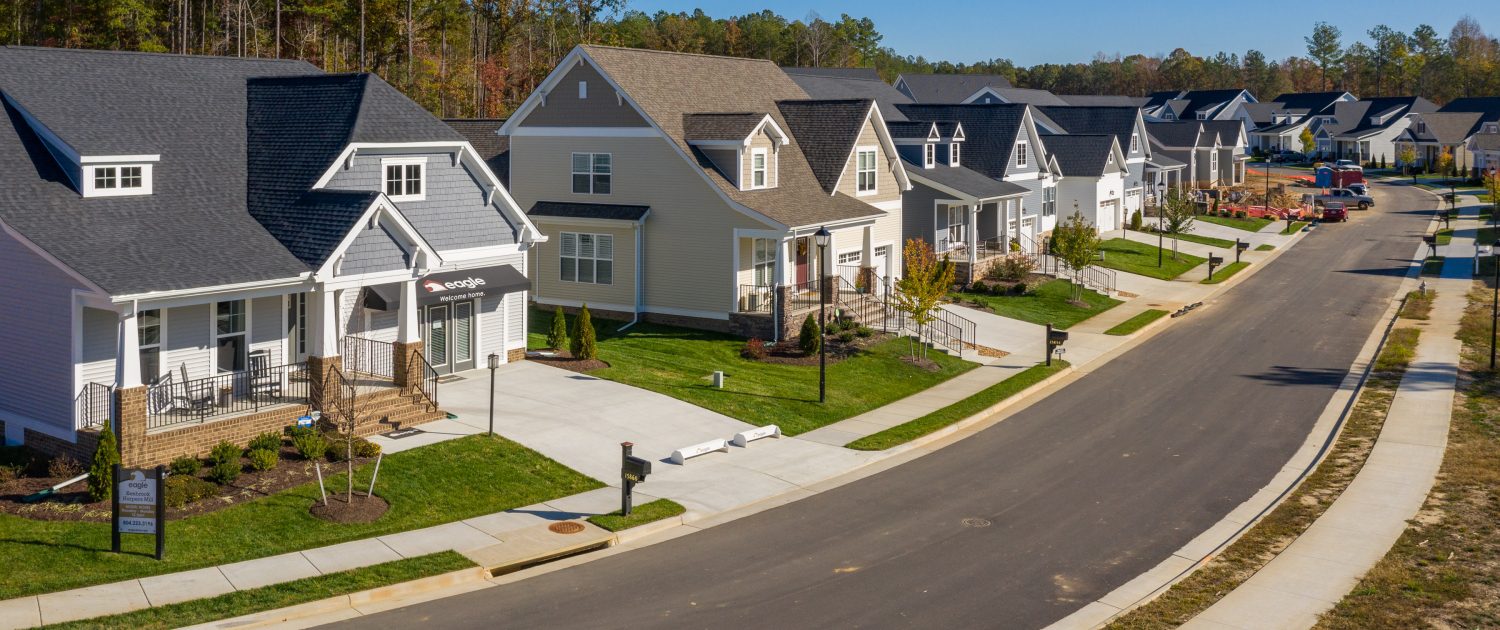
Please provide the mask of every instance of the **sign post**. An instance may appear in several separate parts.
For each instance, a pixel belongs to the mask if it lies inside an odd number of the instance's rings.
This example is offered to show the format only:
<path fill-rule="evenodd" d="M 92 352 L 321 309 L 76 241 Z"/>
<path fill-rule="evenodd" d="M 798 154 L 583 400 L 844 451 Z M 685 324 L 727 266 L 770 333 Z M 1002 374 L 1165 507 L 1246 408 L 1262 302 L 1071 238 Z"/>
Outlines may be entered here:
<path fill-rule="evenodd" d="M 622 485 L 622 505 L 621 512 L 622 516 L 629 516 L 633 510 L 632 495 L 634 485 L 645 481 L 647 476 L 651 473 L 651 464 L 649 460 L 632 456 L 633 442 L 622 442 L 622 467 L 621 471 Z"/>
<path fill-rule="evenodd" d="M 165 496 L 163 484 L 166 475 L 165 467 L 159 465 L 153 469 L 125 469 L 115 463 L 113 471 L 116 485 L 112 494 L 112 552 L 121 552 L 121 534 L 139 534 L 154 535 L 156 539 L 155 557 L 159 560 L 163 559 L 165 536 Z"/>

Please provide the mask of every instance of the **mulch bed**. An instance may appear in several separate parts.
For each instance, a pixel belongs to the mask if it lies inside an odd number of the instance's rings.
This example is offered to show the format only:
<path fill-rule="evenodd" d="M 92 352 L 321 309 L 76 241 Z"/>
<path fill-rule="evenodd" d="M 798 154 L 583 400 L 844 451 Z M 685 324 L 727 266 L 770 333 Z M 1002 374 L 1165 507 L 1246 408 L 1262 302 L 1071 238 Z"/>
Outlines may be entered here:
<path fill-rule="evenodd" d="M 816 366 L 819 362 L 819 355 L 815 353 L 808 355 L 802 353 L 797 339 L 787 339 L 775 344 L 766 346 L 767 352 L 766 356 L 756 360 L 766 363 L 793 365 Z M 857 355 L 866 348 L 890 338 L 889 334 L 876 332 L 873 336 L 862 338 L 857 337 L 846 344 L 833 335 L 825 336 L 824 341 L 827 363 L 832 364 Z"/>
<path fill-rule="evenodd" d="M 929 359 L 918 358 L 907 355 L 900 357 L 902 361 L 908 364 L 930 372 L 939 372 L 943 367 L 936 362 Z"/>
<path fill-rule="evenodd" d="M 389 509 L 389 504 L 378 495 L 370 495 L 356 492 L 353 501 L 349 501 L 347 495 L 329 496 L 327 506 L 321 501 L 315 501 L 308 511 L 320 519 L 338 523 L 367 523 L 375 521 Z"/>
<path fill-rule="evenodd" d="M 599 359 L 581 360 L 573 358 L 570 352 L 566 350 L 549 350 L 550 355 L 537 352 L 527 352 L 527 361 L 576 372 L 583 373 L 599 369 L 610 367 L 609 363 Z"/>
<path fill-rule="evenodd" d="M 87 490 L 87 480 L 81 481 L 35 503 L 22 503 L 20 499 L 68 479 L 45 476 L 28 476 L 0 483 L 0 512 L 35 520 L 108 522 L 111 515 L 111 501 L 90 502 Z M 291 446 L 282 446 L 280 463 L 271 470 L 260 472 L 250 470 L 247 460 L 242 460 L 245 466 L 240 476 L 232 483 L 220 486 L 217 494 L 178 508 L 168 508 L 168 520 L 174 520 L 215 511 L 280 492 L 316 479 L 313 462 L 302 459 Z M 325 479 L 346 469 L 347 464 L 343 462 L 332 463 L 324 461 L 322 467 Z M 356 468 L 374 459 L 355 457 Z M 197 476 L 204 478 L 208 471 L 206 466 Z"/>

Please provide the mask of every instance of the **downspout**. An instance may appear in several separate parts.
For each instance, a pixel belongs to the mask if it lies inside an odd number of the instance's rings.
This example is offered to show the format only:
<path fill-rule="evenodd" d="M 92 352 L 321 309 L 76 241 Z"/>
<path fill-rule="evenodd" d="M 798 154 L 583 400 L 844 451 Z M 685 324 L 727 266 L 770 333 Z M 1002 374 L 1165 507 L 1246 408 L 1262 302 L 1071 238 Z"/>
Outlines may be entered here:
<path fill-rule="evenodd" d="M 644 281 L 643 266 L 644 252 L 643 241 L 644 237 L 643 230 L 644 223 L 650 212 L 649 208 L 634 224 L 635 241 L 635 288 L 634 311 L 632 320 L 618 329 L 624 331 L 639 322 L 643 308 L 643 285 Z"/>

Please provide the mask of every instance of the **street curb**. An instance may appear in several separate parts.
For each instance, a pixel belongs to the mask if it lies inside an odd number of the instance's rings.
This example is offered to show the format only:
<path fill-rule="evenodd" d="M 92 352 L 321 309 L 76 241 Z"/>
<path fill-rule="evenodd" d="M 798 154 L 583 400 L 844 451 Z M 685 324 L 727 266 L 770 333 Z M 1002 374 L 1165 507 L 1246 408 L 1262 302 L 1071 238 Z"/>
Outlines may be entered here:
<path fill-rule="evenodd" d="M 436 598 L 414 599 L 461 587 L 485 583 L 489 574 L 483 567 L 471 568 L 296 605 L 187 627 L 193 630 L 259 628 L 281 626 L 300 620 L 325 617 L 342 613 L 355 613 L 341 618 L 360 615 L 359 608 L 401 601 L 403 605 Z"/>
<path fill-rule="evenodd" d="M 1190 576 L 1251 530 L 1286 500 L 1329 454 L 1373 368 L 1375 358 L 1394 328 L 1406 295 L 1420 279 L 1421 264 L 1415 262 L 1409 265 L 1407 274 L 1380 318 L 1385 324 L 1376 326 L 1355 358 L 1350 370 L 1301 447 L 1275 477 L 1257 493 L 1156 566 L 1064 618 L 1048 626 L 1046 630 L 1068 630 L 1078 628 L 1100 628 L 1159 597 L 1174 585 Z M 1229 536 L 1221 540 L 1199 541 L 1222 528 L 1232 530 Z M 1256 499 L 1266 493 L 1274 494 L 1269 502 Z M 1289 472 L 1297 472 L 1289 482 L 1281 477 Z M 1241 511 L 1250 512 L 1249 518 L 1235 518 Z M 1299 465 L 1297 460 L 1309 456 L 1311 460 Z M 1205 543 L 1214 543 L 1206 552 L 1201 550 Z M 1438 222 L 1435 214 L 1428 227 Z M 1125 605 L 1110 604 L 1108 599 Z M 1417 255 L 1423 252 L 1419 245 Z"/>

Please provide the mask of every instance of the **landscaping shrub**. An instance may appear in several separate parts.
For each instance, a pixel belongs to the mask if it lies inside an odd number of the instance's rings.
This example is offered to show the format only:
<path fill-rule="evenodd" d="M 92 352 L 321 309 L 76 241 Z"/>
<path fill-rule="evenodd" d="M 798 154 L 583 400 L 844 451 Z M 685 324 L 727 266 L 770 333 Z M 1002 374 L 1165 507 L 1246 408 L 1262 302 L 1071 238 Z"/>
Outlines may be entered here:
<path fill-rule="evenodd" d="M 341 438 L 337 436 L 325 436 L 325 442 L 327 445 L 324 455 L 329 462 L 336 463 L 346 461 L 345 454 L 346 450 Z"/>
<path fill-rule="evenodd" d="M 805 356 L 815 354 L 820 350 L 822 339 L 822 335 L 817 322 L 811 313 L 805 319 L 801 327 L 799 335 L 799 348 Z"/>
<path fill-rule="evenodd" d="M 971 292 L 982 293 L 988 293 L 991 287 L 981 280 L 976 280 L 971 284 L 970 289 Z"/>
<path fill-rule="evenodd" d="M 327 451 L 329 447 L 327 440 L 315 430 L 303 428 L 295 431 L 292 436 L 293 446 L 304 459 L 313 460 L 323 456 Z"/>
<path fill-rule="evenodd" d="M 766 358 L 767 352 L 764 341 L 757 338 L 753 338 L 747 341 L 741 352 L 741 356 L 748 359 L 759 360 Z"/>
<path fill-rule="evenodd" d="M 209 460 L 215 464 L 215 465 L 229 463 L 239 464 L 239 459 L 244 452 L 238 446 L 226 440 L 221 442 L 212 448 Z"/>
<path fill-rule="evenodd" d="M 248 451 L 247 455 L 251 468 L 256 471 L 265 471 L 273 469 L 277 465 L 279 458 L 277 451 L 263 448 L 256 448 Z"/>
<path fill-rule="evenodd" d="M 1387 169 L 1387 160 L 1385 154 L 1381 154 L 1379 162 L 1379 168 L 1383 169 Z"/>
<path fill-rule="evenodd" d="M 1143 221 L 1143 215 L 1139 209 L 1132 214 L 1130 221 L 1130 230 L 1139 231 L 1142 229 Z"/>
<path fill-rule="evenodd" d="M 868 326 L 861 325 L 855 330 L 856 336 L 863 338 L 868 338 L 874 335 L 875 330 Z"/>
<path fill-rule="evenodd" d="M 201 469 L 202 465 L 201 461 L 196 458 L 185 455 L 177 457 L 170 463 L 169 468 L 172 475 L 189 476 L 195 476 Z"/>
<path fill-rule="evenodd" d="M 179 475 L 175 474 L 168 477 L 164 483 L 164 501 L 169 508 L 179 509 L 189 504 L 215 495 L 218 491 L 217 486 L 210 482 L 190 475 Z"/>
<path fill-rule="evenodd" d="M 1035 260 L 1024 255 L 1013 254 L 1005 257 L 998 261 L 991 267 L 990 274 L 993 278 L 1011 282 L 1019 282 L 1025 279 L 1035 268 Z"/>
<path fill-rule="evenodd" d="M 845 330 L 838 333 L 837 338 L 845 344 L 850 343 L 856 338 L 856 333 L 852 330 Z"/>
<path fill-rule="evenodd" d="M 555 350 L 559 350 L 569 347 L 569 343 L 566 325 L 566 318 L 562 307 L 558 306 L 555 310 L 547 337 L 546 341 L 549 347 Z"/>
<path fill-rule="evenodd" d="M 236 480 L 241 473 L 241 464 L 237 461 L 229 461 L 227 462 L 217 462 L 210 469 L 208 478 L 214 482 L 223 485 L 229 484 Z"/>
<path fill-rule="evenodd" d="M 70 479 L 81 474 L 83 470 L 82 464 L 72 457 L 64 454 L 54 457 L 49 461 L 48 468 L 48 476 L 65 479 Z"/>
<path fill-rule="evenodd" d="M 1248 218 L 1248 212 L 1244 210 L 1237 210 L 1233 213 L 1235 218 L 1243 219 Z"/>
<path fill-rule="evenodd" d="M 0 484 L 15 480 L 20 476 L 20 468 L 15 466 L 7 465 L 0 465 Z"/>
<path fill-rule="evenodd" d="M 113 466 L 119 463 L 118 443 L 114 434 L 107 425 L 100 434 L 89 472 L 88 485 L 89 497 L 94 501 L 102 501 L 111 498 L 114 483 L 113 472 Z"/>
<path fill-rule="evenodd" d="M 357 457 L 370 458 L 375 457 L 381 453 L 381 446 L 365 438 L 357 438 L 354 444 L 354 452 Z"/>
<path fill-rule="evenodd" d="M 587 304 L 583 304 L 578 315 L 575 319 L 575 330 L 571 340 L 570 352 L 575 359 L 589 360 L 597 359 L 598 353 L 595 331 L 591 319 Z"/>
<path fill-rule="evenodd" d="M 282 438 L 280 434 L 273 432 L 268 432 L 257 436 L 248 443 L 248 450 L 269 450 L 273 452 L 278 452 L 282 445 Z"/>

